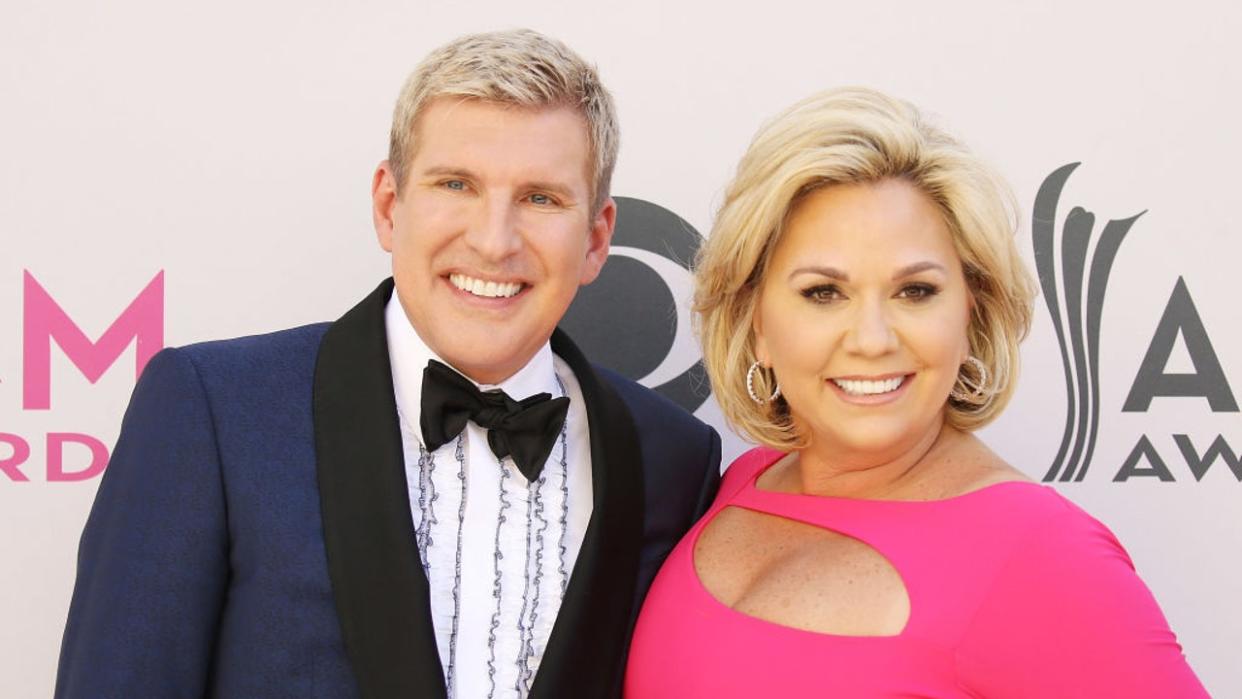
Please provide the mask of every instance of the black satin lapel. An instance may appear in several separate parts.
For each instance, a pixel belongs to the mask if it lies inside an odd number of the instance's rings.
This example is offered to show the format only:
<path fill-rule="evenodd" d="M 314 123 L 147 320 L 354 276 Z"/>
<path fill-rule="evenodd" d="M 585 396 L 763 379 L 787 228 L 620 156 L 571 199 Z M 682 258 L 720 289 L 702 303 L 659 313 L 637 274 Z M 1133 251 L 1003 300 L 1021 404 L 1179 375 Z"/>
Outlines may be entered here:
<path fill-rule="evenodd" d="M 530 695 L 532 699 L 544 699 L 612 697 L 618 693 L 629 639 L 643 527 L 644 507 L 641 456 L 636 428 L 631 413 L 609 383 L 599 377 L 569 338 L 557 329 L 552 338 L 552 350 L 569 365 L 581 387 L 588 415 L 592 466 L 594 507 L 571 578 Z"/>
<path fill-rule="evenodd" d="M 445 696 L 446 692 L 430 614 L 428 584 L 418 558 L 404 472 L 403 453 L 385 332 L 384 311 L 394 285 L 389 279 L 327 330 L 320 347 L 314 379 L 313 401 L 318 480 L 328 567 L 345 646 L 363 697 L 373 699 Z"/>

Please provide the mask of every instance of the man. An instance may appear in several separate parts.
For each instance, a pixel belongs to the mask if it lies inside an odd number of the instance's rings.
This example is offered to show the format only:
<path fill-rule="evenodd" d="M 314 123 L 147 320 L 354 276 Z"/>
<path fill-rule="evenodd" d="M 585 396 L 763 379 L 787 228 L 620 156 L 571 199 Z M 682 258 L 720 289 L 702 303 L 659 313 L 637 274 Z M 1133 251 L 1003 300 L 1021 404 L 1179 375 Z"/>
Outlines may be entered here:
<path fill-rule="evenodd" d="M 718 482 L 719 440 L 714 432 L 648 390 L 587 362 L 556 326 L 580 285 L 594 280 L 606 259 L 617 206 L 607 194 L 618 142 L 612 101 L 589 66 L 559 43 L 527 30 L 464 37 L 432 53 L 410 77 L 395 110 L 389 159 L 380 165 L 373 180 L 373 214 L 380 245 L 392 254 L 394 276 L 337 322 L 161 352 L 139 381 L 82 539 L 78 577 L 64 638 L 56 697 L 83 697 L 598 697 L 618 695 L 628 639 L 640 601 L 665 554 L 709 504 Z"/>

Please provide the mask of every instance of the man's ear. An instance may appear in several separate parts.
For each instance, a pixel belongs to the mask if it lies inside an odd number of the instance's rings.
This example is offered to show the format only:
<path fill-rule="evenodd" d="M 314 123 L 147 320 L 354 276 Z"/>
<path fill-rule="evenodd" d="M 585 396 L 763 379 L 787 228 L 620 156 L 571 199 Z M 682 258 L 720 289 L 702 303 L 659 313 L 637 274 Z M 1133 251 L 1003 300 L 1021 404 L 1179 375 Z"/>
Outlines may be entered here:
<path fill-rule="evenodd" d="M 597 278 L 607 260 L 611 241 L 615 228 L 617 208 L 614 200 L 609 196 L 592 220 L 588 235 L 585 264 L 580 279 L 580 285 L 589 284 Z"/>
<path fill-rule="evenodd" d="M 373 222 L 379 244 L 385 251 L 392 252 L 394 222 L 393 213 L 399 195 L 396 180 L 388 160 L 384 160 L 378 166 L 374 174 L 371 189 L 373 208 Z"/>

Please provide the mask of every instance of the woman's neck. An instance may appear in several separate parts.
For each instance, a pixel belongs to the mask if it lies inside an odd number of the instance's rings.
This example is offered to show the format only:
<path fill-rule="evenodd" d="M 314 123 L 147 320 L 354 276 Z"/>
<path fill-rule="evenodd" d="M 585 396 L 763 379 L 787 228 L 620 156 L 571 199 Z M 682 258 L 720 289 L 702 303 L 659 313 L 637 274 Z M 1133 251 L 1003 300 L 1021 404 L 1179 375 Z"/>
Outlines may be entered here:
<path fill-rule="evenodd" d="M 953 451 L 968 436 L 941 422 L 914 440 L 882 452 L 848 450 L 836 445 L 813 441 L 809 447 L 798 453 L 776 488 L 814 495 L 871 499 L 916 499 L 930 495 L 931 488 L 926 487 L 935 465 L 951 461 Z"/>

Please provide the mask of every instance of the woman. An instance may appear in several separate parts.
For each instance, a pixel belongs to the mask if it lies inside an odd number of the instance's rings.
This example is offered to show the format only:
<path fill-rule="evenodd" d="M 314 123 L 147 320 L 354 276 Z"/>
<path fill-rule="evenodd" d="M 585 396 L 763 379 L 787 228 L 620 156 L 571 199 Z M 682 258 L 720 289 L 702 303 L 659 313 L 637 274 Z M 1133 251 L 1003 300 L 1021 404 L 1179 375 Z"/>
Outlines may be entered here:
<path fill-rule="evenodd" d="M 1206 697 L 1156 604 L 1114 536 L 1096 520 L 999 458 L 971 433 L 995 418 L 1012 396 L 1021 340 L 1029 326 L 1033 292 L 1015 245 L 1007 191 L 976 158 L 905 103 L 863 88 L 821 93 L 792 107 L 760 131 L 739 166 L 696 271 L 696 306 L 706 361 L 717 399 L 733 427 L 764 445 L 741 456 L 727 471 L 715 505 L 668 557 L 642 609 L 629 659 L 627 697 Z"/>

